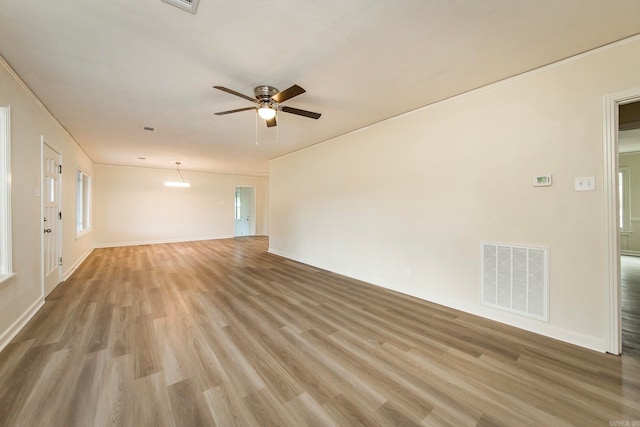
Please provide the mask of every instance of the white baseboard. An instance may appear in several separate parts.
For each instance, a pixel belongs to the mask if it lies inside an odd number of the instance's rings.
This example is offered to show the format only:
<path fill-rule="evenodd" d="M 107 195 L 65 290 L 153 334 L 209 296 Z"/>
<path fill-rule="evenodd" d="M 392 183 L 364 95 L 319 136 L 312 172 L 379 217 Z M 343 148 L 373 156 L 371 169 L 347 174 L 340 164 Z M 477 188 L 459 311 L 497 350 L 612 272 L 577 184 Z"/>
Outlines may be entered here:
<path fill-rule="evenodd" d="M 595 337 L 564 329 L 553 325 L 543 321 L 538 321 L 534 319 L 522 318 L 520 316 L 495 309 L 481 305 L 470 304 L 458 301 L 453 301 L 443 298 L 431 297 L 427 299 L 419 295 L 411 295 L 416 297 L 471 314 L 541 335 L 586 348 L 603 353 L 606 352 L 606 345 L 605 340 Z"/>
<path fill-rule="evenodd" d="M 63 274 L 63 281 L 66 281 L 77 269 L 86 259 L 89 255 L 93 252 L 94 248 L 91 248 L 82 256 L 64 273 Z"/>
<path fill-rule="evenodd" d="M 472 304 L 461 301 L 440 297 L 415 290 L 407 290 L 402 287 L 390 285 L 375 277 L 364 277 L 360 275 L 342 271 L 337 271 L 328 266 L 275 249 L 269 247 L 268 252 L 282 257 L 359 280 L 397 292 L 431 302 L 515 327 L 524 330 L 542 335 L 596 351 L 601 352 L 607 352 L 606 343 L 604 339 L 564 329 L 545 322 L 523 317 L 510 313 L 505 312 L 478 304 Z"/>
<path fill-rule="evenodd" d="M 232 235 L 226 235 L 222 236 L 212 236 L 189 238 L 164 239 L 158 240 L 145 240 L 141 241 L 121 242 L 103 243 L 94 245 L 94 248 L 106 248 L 119 247 L 134 246 L 156 244 L 176 243 L 187 242 L 210 240 L 214 240 L 231 238 L 235 237 Z"/>
<path fill-rule="evenodd" d="M 2 351 L 38 311 L 45 303 L 44 298 L 41 297 L 32 304 L 11 326 L 0 335 L 0 351 Z"/>

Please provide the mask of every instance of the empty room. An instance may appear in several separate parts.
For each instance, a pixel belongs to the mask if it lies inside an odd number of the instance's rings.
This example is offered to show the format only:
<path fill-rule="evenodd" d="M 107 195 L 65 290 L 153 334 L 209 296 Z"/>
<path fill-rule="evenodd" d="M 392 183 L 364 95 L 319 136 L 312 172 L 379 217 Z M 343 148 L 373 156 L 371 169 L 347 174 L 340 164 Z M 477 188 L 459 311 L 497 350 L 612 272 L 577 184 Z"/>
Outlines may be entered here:
<path fill-rule="evenodd" d="M 634 0 L 482 1 L 392 0 L 339 2 L 177 0 L 0 2 L 0 426 L 640 426 L 640 239 L 640 160 L 640 3 Z"/>

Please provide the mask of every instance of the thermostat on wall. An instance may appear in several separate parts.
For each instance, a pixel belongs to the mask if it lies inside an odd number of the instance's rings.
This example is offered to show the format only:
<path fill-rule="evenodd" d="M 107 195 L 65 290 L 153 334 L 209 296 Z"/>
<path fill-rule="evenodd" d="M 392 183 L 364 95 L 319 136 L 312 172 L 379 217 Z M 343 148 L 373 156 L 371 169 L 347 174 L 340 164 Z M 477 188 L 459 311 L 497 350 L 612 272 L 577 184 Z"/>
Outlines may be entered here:
<path fill-rule="evenodd" d="M 551 174 L 546 174 L 548 175 L 542 175 L 534 176 L 533 179 L 533 186 L 536 187 L 551 186 L 552 184 L 552 178 Z"/>

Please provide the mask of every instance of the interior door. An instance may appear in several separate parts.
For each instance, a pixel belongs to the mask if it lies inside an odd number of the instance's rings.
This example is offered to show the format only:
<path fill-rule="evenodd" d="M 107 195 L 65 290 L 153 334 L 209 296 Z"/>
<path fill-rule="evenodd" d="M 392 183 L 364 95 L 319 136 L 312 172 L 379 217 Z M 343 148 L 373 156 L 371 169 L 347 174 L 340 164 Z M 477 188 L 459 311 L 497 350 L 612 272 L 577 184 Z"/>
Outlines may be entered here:
<path fill-rule="evenodd" d="M 43 153 L 42 174 L 43 178 L 42 187 L 42 206 L 43 218 L 42 223 L 43 243 L 42 247 L 43 253 L 44 295 L 48 295 L 61 280 L 61 266 L 62 262 L 61 253 L 61 232 L 60 187 L 61 167 L 60 154 L 43 142 Z"/>
<path fill-rule="evenodd" d="M 255 235 L 256 222 L 255 219 L 255 187 L 236 187 L 235 192 L 235 237 Z"/>

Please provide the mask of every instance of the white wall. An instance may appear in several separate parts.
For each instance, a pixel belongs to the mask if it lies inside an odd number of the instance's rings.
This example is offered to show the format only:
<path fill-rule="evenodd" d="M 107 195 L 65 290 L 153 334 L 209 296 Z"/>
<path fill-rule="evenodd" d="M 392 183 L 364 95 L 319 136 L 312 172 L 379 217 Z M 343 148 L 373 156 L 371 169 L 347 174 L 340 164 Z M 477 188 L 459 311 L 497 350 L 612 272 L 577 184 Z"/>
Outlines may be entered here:
<path fill-rule="evenodd" d="M 191 188 L 179 188 L 165 187 L 163 182 L 177 179 L 176 169 L 159 169 L 95 165 L 93 180 L 95 192 L 94 205 L 95 246 L 107 246 L 223 238 L 234 237 L 234 206 L 235 186 L 252 186 L 256 188 L 257 234 L 266 234 L 268 229 L 265 213 L 267 209 L 266 191 L 267 179 L 258 177 L 227 175 L 182 171 L 185 180 L 191 183 Z"/>
<path fill-rule="evenodd" d="M 0 284 L 0 349 L 43 302 L 41 259 L 41 239 L 42 233 L 41 200 L 36 194 L 41 185 L 41 135 L 52 148 L 61 153 L 64 170 L 62 178 L 63 244 L 63 275 L 69 275 L 73 269 L 93 248 L 93 236 L 91 231 L 76 241 L 75 234 L 75 166 L 80 165 L 91 174 L 93 164 L 71 137 L 51 115 L 4 61 L 0 57 L 0 106 L 10 106 L 11 116 L 12 224 L 13 250 L 13 268 L 16 275 L 8 281 Z"/>
<path fill-rule="evenodd" d="M 271 161 L 270 166 L 270 251 L 275 253 L 406 293 L 598 350 L 604 351 L 607 321 L 603 212 L 603 95 L 640 87 L 640 38 L 635 38 L 433 105 Z M 480 241 L 550 247 L 550 322 L 546 323 L 491 309 L 480 304 Z M 596 192 L 574 192 L 574 177 L 596 176 Z M 553 187 L 532 188 L 533 175 L 552 173 Z M 404 274 L 407 266 L 411 267 L 411 277 Z"/>

